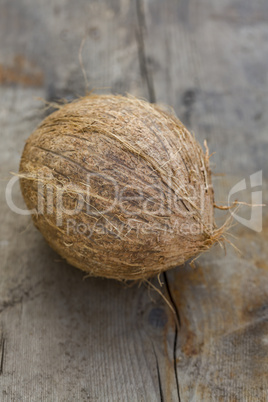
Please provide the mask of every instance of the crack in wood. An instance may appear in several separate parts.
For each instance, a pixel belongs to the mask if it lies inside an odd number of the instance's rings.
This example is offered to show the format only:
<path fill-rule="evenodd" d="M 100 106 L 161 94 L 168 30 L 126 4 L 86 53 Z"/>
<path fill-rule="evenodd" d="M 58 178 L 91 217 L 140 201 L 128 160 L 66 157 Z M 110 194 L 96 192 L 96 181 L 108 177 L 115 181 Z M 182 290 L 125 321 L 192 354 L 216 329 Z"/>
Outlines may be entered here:
<path fill-rule="evenodd" d="M 179 402 L 181 402 L 180 389 L 178 377 L 177 368 L 177 358 L 176 351 L 177 347 L 178 329 L 181 328 L 181 321 L 178 309 L 171 293 L 171 292 L 168 281 L 166 272 L 164 272 L 163 275 L 168 295 L 168 296 L 173 307 L 176 315 L 175 326 L 175 330 L 173 348 L 173 357 L 174 371 L 176 383 L 178 399 Z"/>
<path fill-rule="evenodd" d="M 145 13 L 144 12 L 143 0 L 136 0 L 136 8 L 137 12 L 138 28 L 136 34 L 136 38 L 138 46 L 138 51 L 140 67 L 142 77 L 144 78 L 148 89 L 149 100 L 152 104 L 156 102 L 155 90 L 154 87 L 153 78 L 149 71 L 148 66 L 146 52 L 144 36 L 144 32 L 146 29 Z"/>
<path fill-rule="evenodd" d="M 3 373 L 4 360 L 5 350 L 5 339 L 2 335 L 1 341 L 1 345 L 0 362 L 0 375 L 4 374 Z"/>
<path fill-rule="evenodd" d="M 162 386 L 160 373 L 158 360 L 156 352 L 154 346 L 153 342 L 152 341 L 152 346 L 156 362 L 157 375 L 158 381 L 159 391 L 160 397 L 160 401 L 163 402 L 164 402 L 164 399 Z"/>
<path fill-rule="evenodd" d="M 152 103 L 156 103 L 156 98 L 154 86 L 153 78 L 148 68 L 144 34 L 146 30 L 146 24 L 143 0 L 136 0 L 136 7 L 138 23 L 138 28 L 136 34 L 136 38 L 138 46 L 138 50 L 140 67 L 142 77 L 145 79 L 148 91 L 149 97 L 149 101 Z M 177 347 L 178 327 L 181 327 L 181 322 L 179 312 L 172 296 L 169 286 L 166 273 L 164 273 L 164 279 L 166 286 L 167 292 L 171 303 L 174 309 L 176 317 L 175 324 L 175 329 L 173 349 L 173 357 L 174 371 L 177 389 L 178 401 L 181 402 L 180 391 L 177 370 L 177 366 L 176 351 Z M 163 400 L 163 394 L 160 375 L 158 362 L 155 350 L 154 352 L 156 359 L 158 379 L 159 384 L 160 396 L 162 402 Z"/>

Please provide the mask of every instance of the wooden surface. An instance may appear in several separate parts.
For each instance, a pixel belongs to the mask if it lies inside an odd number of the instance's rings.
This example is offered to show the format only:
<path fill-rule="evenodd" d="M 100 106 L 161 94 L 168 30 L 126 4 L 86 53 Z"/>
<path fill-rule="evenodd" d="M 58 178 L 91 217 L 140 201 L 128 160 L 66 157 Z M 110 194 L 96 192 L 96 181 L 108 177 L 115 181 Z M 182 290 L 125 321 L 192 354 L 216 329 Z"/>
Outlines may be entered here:
<path fill-rule="evenodd" d="M 0 401 L 9 401 L 268 401 L 268 270 L 267 257 L 268 221 L 263 210 L 263 231 L 257 233 L 238 224 L 233 230 L 237 237 L 234 244 L 243 252 L 240 257 L 229 245 L 226 253 L 218 246 L 198 259 L 194 270 L 187 265 L 173 270 L 162 277 L 164 285 L 161 289 L 176 309 L 178 325 L 169 309 L 157 293 L 142 286 L 126 286 L 111 280 L 83 279 L 83 273 L 66 264 L 49 248 L 28 217 L 15 214 L 7 206 L 4 193 L 11 171 L 17 171 L 24 141 L 46 113 L 38 97 L 52 101 L 62 97 L 70 99 L 84 93 L 85 83 L 78 56 L 81 43 L 84 37 L 84 45 L 81 53 L 90 88 L 99 92 L 130 93 L 161 103 L 168 103 L 201 142 L 206 138 L 213 156 L 214 183 L 217 203 L 226 203 L 228 192 L 234 184 L 258 170 L 263 169 L 263 201 L 267 203 L 268 83 L 268 4 L 266 0 L 165 0 L 113 0 L 109 1 L 65 0 L 0 0 L 0 118 L 1 140 L 0 337 Z M 18 184 L 13 193 L 16 204 L 23 206 Z M 250 201 L 250 191 L 243 193 L 243 201 Z"/>

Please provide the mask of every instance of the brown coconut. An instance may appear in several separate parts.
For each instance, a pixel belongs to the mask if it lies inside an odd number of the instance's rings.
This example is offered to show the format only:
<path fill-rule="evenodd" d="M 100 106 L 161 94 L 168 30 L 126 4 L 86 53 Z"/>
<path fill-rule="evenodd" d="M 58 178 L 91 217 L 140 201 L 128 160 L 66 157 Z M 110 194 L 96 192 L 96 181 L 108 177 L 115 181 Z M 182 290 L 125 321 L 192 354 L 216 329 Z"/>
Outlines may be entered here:
<path fill-rule="evenodd" d="M 133 97 L 93 95 L 81 98 L 71 103 L 60 106 L 58 110 L 47 117 L 27 140 L 20 163 L 21 190 L 27 206 L 32 212 L 33 223 L 41 232 L 51 247 L 72 265 L 92 275 L 122 280 L 147 278 L 180 264 L 206 250 L 220 238 L 221 230 L 215 227 L 213 206 L 214 200 L 209 159 L 193 136 L 176 117 L 145 101 Z"/>

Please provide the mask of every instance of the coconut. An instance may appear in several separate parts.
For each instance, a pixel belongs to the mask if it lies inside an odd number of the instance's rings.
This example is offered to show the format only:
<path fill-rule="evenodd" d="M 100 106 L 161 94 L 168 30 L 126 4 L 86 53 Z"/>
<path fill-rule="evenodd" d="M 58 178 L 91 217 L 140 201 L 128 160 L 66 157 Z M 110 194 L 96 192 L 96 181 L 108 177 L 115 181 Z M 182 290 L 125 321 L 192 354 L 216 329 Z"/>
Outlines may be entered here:
<path fill-rule="evenodd" d="M 214 220 L 214 194 L 211 182 L 208 149 L 205 154 L 194 137 L 176 117 L 158 106 L 130 96 L 90 95 L 61 106 L 44 120 L 27 140 L 20 162 L 20 180 L 22 193 L 27 206 L 31 211 L 34 224 L 41 232 L 50 246 L 72 265 L 85 271 L 90 275 L 123 280 L 146 279 L 178 265 L 206 250 L 221 238 L 221 229 L 217 229 Z"/>

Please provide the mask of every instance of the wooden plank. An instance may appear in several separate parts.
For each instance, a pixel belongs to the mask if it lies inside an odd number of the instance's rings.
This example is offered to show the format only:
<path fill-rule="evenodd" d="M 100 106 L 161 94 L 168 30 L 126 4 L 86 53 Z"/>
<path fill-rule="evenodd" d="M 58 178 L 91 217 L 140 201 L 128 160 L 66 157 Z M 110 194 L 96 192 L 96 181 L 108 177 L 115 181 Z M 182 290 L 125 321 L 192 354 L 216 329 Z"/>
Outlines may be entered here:
<path fill-rule="evenodd" d="M 241 258 L 229 247 L 226 257 L 219 247 L 200 257 L 195 271 L 188 266 L 177 268 L 161 278 L 165 285 L 161 288 L 176 310 L 179 325 L 175 325 L 174 316 L 159 295 L 143 286 L 126 287 L 112 280 L 92 279 L 83 280 L 83 273 L 64 263 L 45 243 L 42 237 L 31 225 L 29 217 L 16 215 L 6 204 L 4 193 L 10 171 L 17 171 L 24 141 L 42 118 L 44 112 L 34 98 L 40 97 L 52 100 L 63 96 L 70 99 L 84 92 L 85 84 L 78 58 L 81 41 L 86 37 L 81 54 L 90 85 L 103 92 L 128 92 L 171 105 L 184 122 L 195 132 L 198 139 L 207 138 L 212 151 L 218 151 L 214 159 L 216 172 L 227 172 L 226 177 L 216 176 L 214 182 L 218 201 L 225 204 L 229 189 L 240 180 L 262 168 L 266 179 L 265 147 L 267 143 L 267 92 L 264 88 L 267 59 L 267 28 L 264 23 L 268 11 L 265 3 L 260 0 L 254 3 L 254 10 L 249 2 L 201 2 L 180 0 L 132 2 L 125 0 L 98 2 L 59 0 L 52 2 L 25 0 L 12 2 L 2 0 L 0 16 L 0 122 L 3 145 L 1 149 L 1 170 L 0 307 L 0 385 L 3 401 L 108 401 L 187 401 L 267 401 L 267 390 L 267 313 L 268 276 L 267 263 L 267 219 L 263 222 L 264 230 L 259 234 L 242 227 L 236 229 L 239 239 L 235 242 L 242 252 Z M 14 203 L 23 205 L 18 185 L 14 189 Z M 242 196 L 250 202 L 250 190 Z"/>
<path fill-rule="evenodd" d="M 252 172 L 267 167 L 262 149 L 267 142 L 266 129 L 268 122 L 265 112 L 267 105 L 267 71 L 268 45 L 264 38 L 268 29 L 262 25 L 263 18 L 268 16 L 267 4 L 260 0 L 255 2 L 254 11 L 249 1 L 237 1 L 233 4 L 228 0 L 214 1 L 206 0 L 201 2 L 184 0 L 170 0 L 166 2 L 145 0 L 143 8 L 145 12 L 146 28 L 145 41 L 148 69 L 152 77 L 156 100 L 171 105 L 184 123 L 193 130 L 201 141 L 206 138 L 211 149 L 217 153 L 213 160 L 218 171 L 231 175 L 235 172 Z M 247 158 L 250 149 L 252 157 Z"/>
<path fill-rule="evenodd" d="M 153 2 L 146 0 L 142 3 L 144 31 L 144 45 L 151 85 L 154 89 L 154 96 L 156 101 L 170 104 L 188 127 L 194 131 L 199 139 L 206 138 L 212 151 L 216 151 L 214 171 L 228 173 L 224 178 L 215 176 L 214 183 L 217 200 L 226 204 L 229 190 L 237 182 L 260 169 L 268 169 L 262 149 L 267 145 L 267 136 L 263 129 L 268 124 L 255 110 L 262 110 L 267 101 L 267 93 L 256 76 L 257 70 L 263 71 L 268 59 L 268 50 L 265 44 L 256 49 L 255 38 L 262 36 L 260 27 L 256 21 L 256 13 L 268 15 L 268 10 L 261 1 L 256 3 L 259 13 L 239 2 L 231 6 L 228 1 L 215 2 L 206 1 L 201 4 L 194 1 Z M 241 251 L 239 258 L 230 247 L 226 257 L 216 249 L 198 259 L 196 271 L 188 266 L 166 273 L 167 294 L 176 310 L 179 321 L 174 336 L 174 358 L 178 361 L 176 369 L 178 396 L 180 400 L 208 401 L 213 400 L 244 401 L 267 400 L 268 394 L 267 377 L 268 365 L 266 335 L 267 331 L 267 308 L 268 274 L 262 266 L 267 257 L 265 246 L 267 239 L 267 219 L 262 234 L 258 235 L 246 228 L 239 228 L 237 244 Z M 252 69 L 252 57 L 245 57 L 245 46 L 249 54 L 253 53 L 259 62 Z M 258 264 L 259 256 L 253 250 L 262 247 L 262 264 Z M 250 189 L 241 196 L 251 202 Z M 264 182 L 263 189 L 268 186 Z M 250 39 L 245 43 L 245 37 Z"/>

